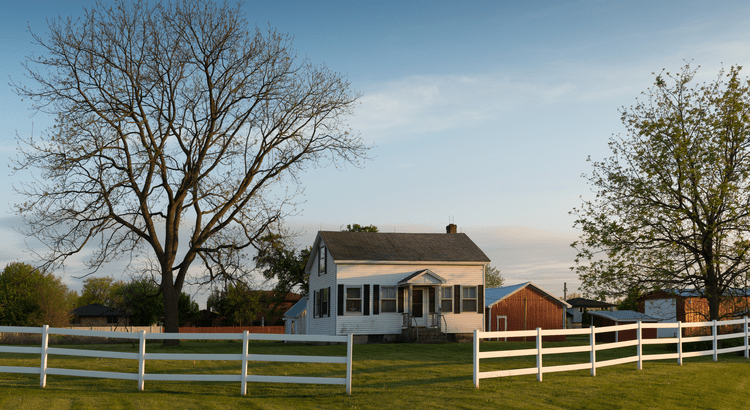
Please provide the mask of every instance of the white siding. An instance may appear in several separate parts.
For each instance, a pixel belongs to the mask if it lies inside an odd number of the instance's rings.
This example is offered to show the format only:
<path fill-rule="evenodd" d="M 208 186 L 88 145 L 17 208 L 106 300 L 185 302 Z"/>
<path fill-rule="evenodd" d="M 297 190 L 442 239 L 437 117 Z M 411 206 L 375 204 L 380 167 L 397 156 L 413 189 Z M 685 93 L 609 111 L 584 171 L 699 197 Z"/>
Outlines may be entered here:
<path fill-rule="evenodd" d="M 446 280 L 445 286 L 463 285 L 470 286 L 476 286 L 483 285 L 484 265 L 432 265 L 416 264 L 400 265 L 368 264 L 346 265 L 336 266 L 336 273 L 338 277 L 337 284 L 357 286 L 368 284 L 372 293 L 372 285 L 389 286 L 395 286 L 406 277 L 420 270 L 427 269 Z M 370 315 L 350 315 L 338 316 L 336 323 L 336 330 L 338 334 L 399 334 L 402 330 L 402 315 L 398 313 L 381 313 L 377 315 L 372 315 L 374 298 L 371 294 L 369 308 Z M 441 326 L 447 322 L 447 333 L 470 333 L 475 329 L 481 330 L 483 325 L 483 313 L 466 313 L 456 314 L 452 312 L 444 312 L 446 321 Z"/>
<path fill-rule="evenodd" d="M 670 298 L 668 299 L 651 299 L 645 301 L 644 312 L 647 315 L 660 319 L 660 322 L 665 323 L 676 323 L 677 319 L 676 304 L 676 298 Z M 657 329 L 657 337 L 677 337 L 677 329 Z"/>
<path fill-rule="evenodd" d="M 310 272 L 309 283 L 307 312 L 308 322 L 308 334 L 315 335 L 335 335 L 337 290 L 336 283 L 336 266 L 329 253 L 326 260 L 326 264 L 327 272 L 318 274 L 318 253 L 319 249 L 314 249 L 311 255 L 314 259 L 312 268 Z M 315 291 L 330 287 L 330 294 L 329 307 L 330 317 L 314 317 Z"/>

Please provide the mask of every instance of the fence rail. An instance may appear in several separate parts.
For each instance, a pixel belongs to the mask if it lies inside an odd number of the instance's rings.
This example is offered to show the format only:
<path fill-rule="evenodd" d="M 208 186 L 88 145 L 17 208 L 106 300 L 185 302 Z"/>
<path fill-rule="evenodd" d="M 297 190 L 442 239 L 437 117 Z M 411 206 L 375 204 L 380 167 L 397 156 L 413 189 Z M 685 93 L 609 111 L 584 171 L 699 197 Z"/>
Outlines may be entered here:
<path fill-rule="evenodd" d="M 15 373 L 40 374 L 40 387 L 45 388 L 47 375 L 55 375 L 130 380 L 137 381 L 139 390 L 144 390 L 145 381 L 221 381 L 241 383 L 241 395 L 246 395 L 248 382 L 346 385 L 346 394 L 351 395 L 352 357 L 352 336 L 252 334 L 245 330 L 242 334 L 232 333 L 211 334 L 207 333 L 165 333 L 153 334 L 143 331 L 139 333 L 130 333 L 43 327 L 39 328 L 0 326 L 0 332 L 42 334 L 41 347 L 8 346 L 0 346 L 0 353 L 40 354 L 41 358 L 39 367 L 0 366 L 0 373 Z M 248 361 L 314 363 L 337 363 L 346 365 L 346 374 L 344 378 L 289 376 L 251 375 L 247 373 Z M 313 356 L 248 354 L 248 344 L 250 340 L 265 341 L 347 343 L 347 356 Z M 146 360 L 216 360 L 237 361 L 241 363 L 241 374 L 206 375 L 200 374 L 149 374 L 145 372 Z M 165 339 L 194 340 L 242 340 L 242 354 L 156 353 L 146 353 L 146 340 L 164 340 Z M 67 335 L 132 339 L 139 339 L 138 353 L 103 351 L 49 347 L 49 335 Z M 138 373 L 113 372 L 51 368 L 47 365 L 49 355 L 55 355 L 138 360 Z"/>
<path fill-rule="evenodd" d="M 601 327 L 592 326 L 587 329 L 542 329 L 519 331 L 500 331 L 490 332 L 474 331 L 473 346 L 473 379 L 475 387 L 478 388 L 480 379 L 536 374 L 538 381 L 542 381 L 544 373 L 590 369 L 591 375 L 595 377 L 597 368 L 633 362 L 637 362 L 637 369 L 641 371 L 643 361 L 677 359 L 678 364 L 682 365 L 683 358 L 712 355 L 714 361 L 718 361 L 718 354 L 744 351 L 745 358 L 750 358 L 748 317 L 741 319 L 721 321 L 681 323 L 641 323 Z M 480 341 L 484 339 L 505 338 L 512 337 L 535 337 L 537 347 L 530 349 L 503 350 L 480 352 Z M 527 368 L 480 372 L 480 359 L 517 357 L 536 356 L 536 367 Z M 544 336 L 589 335 L 589 345 L 563 347 L 543 347 L 542 342 Z M 543 355 L 575 353 L 589 352 L 589 362 L 543 367 Z M 626 330 L 636 330 L 636 339 L 610 343 L 596 343 L 596 335 L 600 333 L 618 332 Z M 636 345 L 636 355 L 602 361 L 596 361 L 596 352 Z M 677 353 L 643 355 L 642 346 L 654 344 L 677 344 Z M 670 328 L 677 329 L 677 337 L 652 339 L 643 339 L 643 329 Z M 683 352 L 683 344 L 701 341 L 712 341 L 712 349 L 692 352 Z M 708 327 L 712 333 L 707 336 L 699 336 L 683 337 L 683 328 Z M 719 348 L 719 340 L 740 338 L 744 340 L 743 346 Z M 740 331 L 718 335 L 717 327 L 732 326 L 740 329 Z"/>

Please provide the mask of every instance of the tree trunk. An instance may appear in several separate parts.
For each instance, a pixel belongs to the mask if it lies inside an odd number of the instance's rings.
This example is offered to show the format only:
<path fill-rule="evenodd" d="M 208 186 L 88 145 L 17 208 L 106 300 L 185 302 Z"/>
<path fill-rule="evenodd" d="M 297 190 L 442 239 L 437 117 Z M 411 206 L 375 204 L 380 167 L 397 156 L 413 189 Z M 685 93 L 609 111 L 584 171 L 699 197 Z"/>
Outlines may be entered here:
<path fill-rule="evenodd" d="M 178 304 L 180 292 L 181 290 L 176 289 L 171 283 L 171 278 L 163 277 L 163 283 L 162 288 L 164 304 L 164 333 L 179 333 L 179 319 Z M 165 339 L 163 343 L 164 346 L 179 346 L 180 342 L 179 339 Z"/>

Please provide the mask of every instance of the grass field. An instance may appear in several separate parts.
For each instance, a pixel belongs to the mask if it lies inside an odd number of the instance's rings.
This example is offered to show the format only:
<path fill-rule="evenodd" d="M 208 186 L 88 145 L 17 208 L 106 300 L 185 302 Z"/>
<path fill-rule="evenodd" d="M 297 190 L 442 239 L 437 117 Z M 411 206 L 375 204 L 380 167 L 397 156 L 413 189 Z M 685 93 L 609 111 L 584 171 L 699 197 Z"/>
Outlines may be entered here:
<path fill-rule="evenodd" d="M 0 373 L 0 408 L 15 409 L 231 409 L 237 408 L 298 409 L 318 408 L 397 409 L 457 408 L 470 409 L 510 408 L 527 409 L 636 409 L 645 408 L 746 409 L 750 400 L 750 361 L 737 354 L 720 355 L 717 363 L 710 357 L 687 359 L 682 367 L 674 361 L 644 362 L 644 370 L 637 371 L 634 363 L 598 369 L 596 377 L 591 377 L 588 371 L 544 374 L 544 382 L 537 382 L 534 376 L 521 376 L 499 379 L 482 379 L 478 390 L 472 385 L 471 344 L 381 344 L 354 346 L 353 388 L 351 397 L 346 395 L 342 386 L 254 383 L 248 384 L 248 395 L 241 398 L 239 383 L 177 382 L 145 381 L 145 391 L 138 391 L 136 382 L 106 379 L 95 379 L 48 375 L 46 389 L 39 388 L 39 377 L 34 375 Z M 276 375 L 306 375 L 344 377 L 344 364 L 252 363 L 248 373 Z M 147 362 L 146 373 L 196 373 L 239 374 L 239 362 L 205 361 L 175 361 L 171 362 Z M 125 360 L 50 356 L 49 367 L 71 368 L 108 371 L 137 372 L 137 361 Z M 250 353 L 282 354 L 345 355 L 345 346 L 312 346 L 277 343 L 250 343 Z M 240 353 L 240 342 L 184 342 L 179 348 L 164 348 L 157 344 L 149 345 L 146 352 Z M 534 366 L 534 357 L 482 360 L 481 370 Z M 39 366 L 39 356 L 15 354 L 1 354 L 1 366 Z M 481 350 L 532 348 L 533 343 L 486 342 Z M 545 364 L 551 365 L 588 360 L 588 353 L 545 358 Z M 136 352 L 136 348 L 128 344 L 69 347 Z M 635 352 L 633 347 L 628 350 L 600 352 L 597 361 Z M 667 352 L 665 347 L 650 346 L 648 353 Z M 575 343 L 544 343 L 551 346 Z"/>

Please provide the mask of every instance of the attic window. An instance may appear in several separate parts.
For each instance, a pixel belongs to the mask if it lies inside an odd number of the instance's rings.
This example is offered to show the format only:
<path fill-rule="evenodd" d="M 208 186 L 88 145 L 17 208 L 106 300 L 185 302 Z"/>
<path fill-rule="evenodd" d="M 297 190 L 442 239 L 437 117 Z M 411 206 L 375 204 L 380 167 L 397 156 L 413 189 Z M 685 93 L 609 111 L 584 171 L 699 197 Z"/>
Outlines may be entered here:
<path fill-rule="evenodd" d="M 321 245 L 319 249 L 318 274 L 325 274 L 326 272 L 326 267 L 327 251 L 325 245 Z"/>

